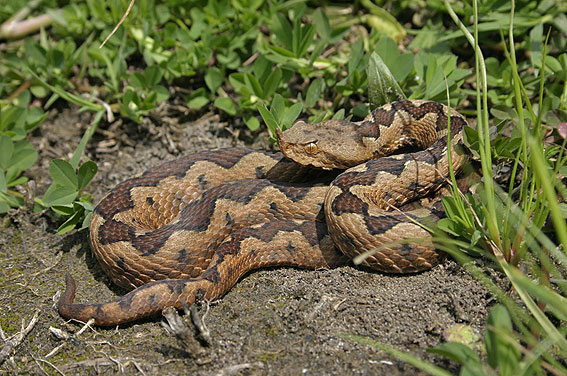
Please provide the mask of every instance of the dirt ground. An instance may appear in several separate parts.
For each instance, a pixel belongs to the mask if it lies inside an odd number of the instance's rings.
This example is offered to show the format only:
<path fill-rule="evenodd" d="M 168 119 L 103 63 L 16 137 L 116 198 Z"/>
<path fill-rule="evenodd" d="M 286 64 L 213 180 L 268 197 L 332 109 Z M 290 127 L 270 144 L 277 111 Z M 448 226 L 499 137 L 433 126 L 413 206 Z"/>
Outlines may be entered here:
<path fill-rule="evenodd" d="M 387 275 L 351 266 L 330 270 L 301 270 L 290 268 L 259 270 L 246 276 L 220 300 L 200 309 L 212 338 L 211 345 L 189 351 L 160 325 L 162 317 L 113 328 L 89 328 L 78 334 L 83 325 L 63 320 L 54 308 L 53 296 L 64 289 L 64 275 L 68 270 L 78 282 L 77 302 L 103 302 L 125 293 L 110 283 L 91 252 L 86 231 L 72 233 L 62 236 L 55 234 L 58 224 L 48 213 L 33 213 L 27 208 L 2 216 L 0 243 L 0 324 L 5 339 L 15 334 L 38 312 L 38 323 L 0 368 L 0 374 L 122 374 L 168 375 L 185 374 L 208 375 L 294 375 L 419 374 L 418 370 L 376 349 L 345 338 L 345 334 L 358 334 L 412 352 L 454 372 L 458 370 L 457 365 L 425 352 L 427 348 L 443 342 L 447 331 L 459 324 L 468 325 L 481 335 L 489 308 L 496 300 L 457 264 L 450 260 L 424 273 L 404 276 Z M 245 143 L 253 138 L 245 129 L 209 113 L 188 113 L 174 106 L 158 110 L 161 115 L 146 118 L 141 125 L 120 121 L 101 127 L 87 149 L 87 156 L 98 164 L 99 172 L 88 189 L 96 202 L 117 183 L 165 160 L 200 150 Z M 29 174 L 36 182 L 36 194 L 41 195 L 49 185 L 48 165 L 52 158 L 70 158 L 90 120 L 89 113 L 78 114 L 77 108 L 52 112 L 48 121 L 31 138 L 40 154 L 39 161 Z M 56 328 L 70 336 L 67 340 L 57 339 L 50 328 Z M 256 147 L 267 147 L 266 137 L 260 136 Z"/>

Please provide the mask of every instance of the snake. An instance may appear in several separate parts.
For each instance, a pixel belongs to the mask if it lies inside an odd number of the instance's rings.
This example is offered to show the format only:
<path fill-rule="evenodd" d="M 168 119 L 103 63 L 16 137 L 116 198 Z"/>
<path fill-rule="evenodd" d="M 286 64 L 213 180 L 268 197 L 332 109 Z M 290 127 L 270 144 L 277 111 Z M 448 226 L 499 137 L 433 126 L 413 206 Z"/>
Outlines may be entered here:
<path fill-rule="evenodd" d="M 452 169 L 456 174 L 467 159 L 462 137 L 467 124 L 463 115 L 441 103 L 423 100 L 400 100 L 375 108 L 360 122 L 334 119 L 315 124 L 299 121 L 286 131 L 276 130 L 279 153 L 238 147 L 202 151 L 164 163 L 119 184 L 106 195 L 94 209 L 89 226 L 91 248 L 103 270 L 115 284 L 130 291 L 114 300 L 101 303 L 74 303 L 76 284 L 69 272 L 65 275 L 66 287 L 56 306 L 63 318 L 86 322 L 92 319 L 98 326 L 113 326 L 157 315 L 167 307 L 183 308 L 203 299 L 210 301 L 220 298 L 244 275 L 254 269 L 278 266 L 318 269 L 347 265 L 355 257 L 363 255 L 361 264 L 379 272 L 399 274 L 422 272 L 443 261 L 444 253 L 436 249 L 431 235 L 424 224 L 433 223 L 444 215 L 438 199 L 431 199 L 428 205 L 422 203 L 445 185 Z"/>

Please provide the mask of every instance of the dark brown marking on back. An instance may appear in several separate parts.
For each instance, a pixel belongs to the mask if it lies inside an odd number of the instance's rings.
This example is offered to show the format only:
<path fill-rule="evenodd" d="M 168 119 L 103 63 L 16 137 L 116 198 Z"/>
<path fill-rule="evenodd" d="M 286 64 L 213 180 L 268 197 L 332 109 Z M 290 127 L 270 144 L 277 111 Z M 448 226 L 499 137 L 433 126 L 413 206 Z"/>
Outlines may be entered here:
<path fill-rule="evenodd" d="M 407 218 L 403 215 L 394 214 L 392 215 L 387 215 L 379 217 L 365 215 L 365 222 L 367 226 L 368 230 L 370 234 L 375 235 L 382 234 L 389 230 L 398 224 L 407 221 Z M 415 219 L 415 216 L 407 215 L 410 217 Z"/>
<path fill-rule="evenodd" d="M 365 137 L 374 138 L 376 139 L 380 137 L 380 131 L 379 124 L 375 122 L 371 122 L 365 121 L 367 122 L 362 123 L 359 128 L 357 134 L 361 137 Z"/>
<path fill-rule="evenodd" d="M 208 268 L 202 275 L 201 278 L 209 281 L 216 284 L 221 280 L 220 275 L 218 271 L 218 266 L 217 268 L 218 263 L 218 261 L 216 265 Z"/>
<path fill-rule="evenodd" d="M 126 262 L 125 261 L 123 257 L 120 257 L 116 263 L 119 268 L 126 274 L 128 274 L 132 276 L 136 276 L 138 272 L 138 271 L 130 267 L 128 263 Z"/>
<path fill-rule="evenodd" d="M 177 260 L 180 263 L 186 263 L 188 256 L 187 250 L 183 248 L 178 251 Z"/>
<path fill-rule="evenodd" d="M 98 233 L 98 239 L 101 244 L 108 244 L 116 242 L 124 241 L 128 241 L 135 236 L 135 229 L 131 226 L 117 221 L 113 219 L 109 219 L 100 226 Z"/>
<path fill-rule="evenodd" d="M 367 213 L 368 208 L 368 204 L 364 202 L 359 198 L 348 191 L 342 193 L 336 197 L 333 201 L 331 205 L 332 210 L 335 215 L 339 216 L 344 213 Z"/>
<path fill-rule="evenodd" d="M 429 149 L 414 153 L 413 153 L 409 155 L 413 160 L 421 162 L 426 162 L 427 164 L 434 165 L 440 160 L 442 153 L 442 149 L 434 148 L 429 148 Z"/>
<path fill-rule="evenodd" d="M 163 163 L 156 168 L 153 168 L 147 171 L 141 176 L 160 176 L 160 179 L 169 176 L 174 175 L 180 178 L 184 177 L 189 169 L 197 162 L 202 161 L 206 161 L 214 163 L 221 167 L 228 169 L 238 162 L 243 157 L 251 153 L 250 149 L 237 147 L 235 148 L 228 148 L 216 150 L 209 150 L 200 152 L 171 161 Z"/>
<path fill-rule="evenodd" d="M 258 192 L 271 184 L 268 181 L 251 179 L 253 180 L 241 180 L 234 183 L 221 185 L 210 189 L 205 192 L 200 200 L 188 204 L 182 211 L 179 216 L 180 220 L 175 229 L 181 229 L 191 231 L 205 231 L 210 224 L 210 220 L 215 210 L 217 200 L 222 199 L 228 199 L 236 202 L 247 203 L 256 196 Z"/>
<path fill-rule="evenodd" d="M 418 104 L 415 104 L 410 101 L 400 101 L 392 104 L 396 111 L 402 109 L 411 115 L 414 119 L 419 120 L 429 113 L 436 113 L 440 116 L 444 115 L 443 107 L 440 103 L 434 102 L 426 102 Z"/>
<path fill-rule="evenodd" d="M 338 187 L 345 192 L 351 185 L 370 185 L 374 183 L 375 173 L 370 172 L 364 172 L 350 171 L 339 175 L 331 184 Z"/>
<path fill-rule="evenodd" d="M 451 117 L 451 133 L 456 134 L 460 132 L 467 124 L 466 120 L 459 116 L 452 114 Z M 441 130 L 448 128 L 448 118 L 446 114 L 445 114 L 438 116 L 437 122 L 437 129 Z"/>
<path fill-rule="evenodd" d="M 117 186 L 99 203 L 95 209 L 95 213 L 100 215 L 105 219 L 111 218 L 115 213 L 127 210 L 133 207 L 133 202 L 130 195 L 130 189 L 139 185 L 138 177 L 133 179 L 130 179 L 123 182 Z"/>
<path fill-rule="evenodd" d="M 386 110 L 382 108 L 377 108 L 371 113 L 375 123 L 380 125 L 389 126 L 391 125 L 394 119 L 396 110 L 395 108 L 389 109 L 391 110 Z M 391 105 L 394 106 L 394 104 Z"/>
<path fill-rule="evenodd" d="M 135 294 L 130 293 L 125 295 L 120 299 L 118 300 L 118 304 L 121 310 L 125 311 L 129 311 L 131 307 Z"/>
<path fill-rule="evenodd" d="M 414 192 L 414 194 L 421 191 L 423 188 L 423 186 L 418 183 L 420 182 L 416 181 L 411 181 L 413 182 L 408 183 L 407 188 L 409 192 Z"/>
<path fill-rule="evenodd" d="M 199 189 L 200 191 L 204 191 L 206 189 L 207 185 L 207 183 L 205 175 L 203 174 L 198 177 Z"/>
<path fill-rule="evenodd" d="M 407 154 L 402 158 L 386 157 L 376 160 L 372 160 L 367 162 L 367 166 L 368 170 L 367 174 L 373 175 L 372 180 L 368 185 L 374 183 L 377 171 L 384 171 L 388 173 L 396 176 L 400 176 L 404 170 L 407 162 L 410 158 Z"/>
<path fill-rule="evenodd" d="M 400 256 L 400 257 L 408 259 L 410 258 L 410 254 L 413 253 L 414 249 L 411 245 L 407 243 L 403 243 L 397 251 Z"/>
<path fill-rule="evenodd" d="M 257 166 L 255 169 L 257 178 L 261 179 L 265 179 L 266 177 L 266 173 L 262 170 L 265 169 L 265 166 Z"/>
<path fill-rule="evenodd" d="M 139 251 L 141 252 L 141 256 L 147 256 L 155 254 L 165 243 L 173 233 L 177 230 L 176 226 L 168 225 L 161 228 L 154 230 L 142 235 L 138 236 L 134 236 L 131 240 L 132 245 Z"/>
<path fill-rule="evenodd" d="M 168 280 L 165 284 L 168 289 L 172 295 L 181 295 L 185 286 L 186 283 L 189 283 L 196 280 L 197 279 L 188 279 L 186 280 Z M 146 285 L 145 285 L 141 287 L 148 286 Z M 160 283 L 158 282 L 153 282 L 156 283 Z M 165 282 L 160 282 L 163 283 Z"/>
<path fill-rule="evenodd" d="M 306 187 L 301 186 L 283 185 L 283 184 L 277 186 L 278 190 L 285 194 L 287 198 L 291 200 L 293 202 L 297 202 L 303 199 L 308 192 L 309 194 L 310 188 L 311 187 L 304 186 Z"/>
<path fill-rule="evenodd" d="M 311 246 L 315 246 L 328 234 L 328 230 L 325 222 L 317 221 L 307 221 L 296 227 L 303 235 L 308 241 Z"/>

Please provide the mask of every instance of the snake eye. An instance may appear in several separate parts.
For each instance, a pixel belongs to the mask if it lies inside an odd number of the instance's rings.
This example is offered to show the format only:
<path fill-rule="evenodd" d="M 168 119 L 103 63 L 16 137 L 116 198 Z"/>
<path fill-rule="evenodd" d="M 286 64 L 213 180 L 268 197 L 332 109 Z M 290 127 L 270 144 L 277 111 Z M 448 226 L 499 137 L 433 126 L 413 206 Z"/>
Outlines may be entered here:
<path fill-rule="evenodd" d="M 311 142 L 305 145 L 305 151 L 309 154 L 315 154 L 318 150 L 318 148 L 315 142 Z"/>

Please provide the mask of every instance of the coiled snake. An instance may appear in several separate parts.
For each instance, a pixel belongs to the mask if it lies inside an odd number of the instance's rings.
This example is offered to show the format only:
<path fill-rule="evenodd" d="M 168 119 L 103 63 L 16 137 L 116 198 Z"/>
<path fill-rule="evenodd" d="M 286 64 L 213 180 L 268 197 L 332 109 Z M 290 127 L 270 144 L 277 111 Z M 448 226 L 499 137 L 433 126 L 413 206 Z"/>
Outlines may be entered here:
<path fill-rule="evenodd" d="M 450 162 L 458 170 L 467 157 L 461 146 L 463 129 L 467 125 L 464 117 L 452 109 L 450 119 L 452 161 L 447 160 L 448 108 L 440 103 L 416 100 L 404 100 L 377 108 L 360 123 L 331 119 L 316 125 L 300 122 L 285 132 L 278 132 L 278 144 L 284 155 L 242 148 L 230 148 L 193 154 L 150 169 L 141 176 L 127 180 L 115 187 L 99 204 L 92 215 L 90 233 L 92 249 L 104 270 L 116 284 L 133 291 L 113 301 L 99 304 L 74 304 L 75 284 L 70 274 L 65 277 L 67 286 L 58 303 L 59 312 L 64 318 L 86 321 L 94 317 L 95 325 L 116 325 L 158 313 L 168 306 L 182 308 L 184 303 L 193 304 L 197 295 L 209 300 L 222 297 L 246 272 L 260 267 L 284 265 L 309 268 L 329 268 L 344 264 L 358 254 L 371 250 L 376 251 L 364 260 L 364 265 L 387 273 L 410 273 L 427 269 L 439 262 L 441 255 L 432 245 L 430 234 L 417 224 L 425 217 L 435 220 L 437 216 L 423 207 L 410 208 L 408 203 L 436 191 L 447 179 Z M 339 175 L 335 169 L 347 169 Z"/>

